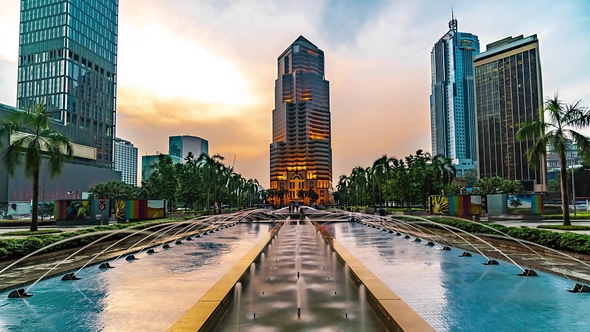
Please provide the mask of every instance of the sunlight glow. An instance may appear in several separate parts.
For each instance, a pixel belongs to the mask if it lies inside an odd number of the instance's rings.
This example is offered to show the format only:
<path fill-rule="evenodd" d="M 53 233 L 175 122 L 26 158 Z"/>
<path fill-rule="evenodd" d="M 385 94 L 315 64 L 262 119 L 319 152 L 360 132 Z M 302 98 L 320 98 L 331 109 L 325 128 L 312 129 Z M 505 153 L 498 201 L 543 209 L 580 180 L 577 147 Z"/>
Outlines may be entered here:
<path fill-rule="evenodd" d="M 130 26 L 121 27 L 119 39 L 119 78 L 118 82 L 120 87 L 132 86 L 141 90 L 145 94 L 152 94 L 162 99 L 171 99 L 180 98 L 207 103 L 214 103 L 238 106 L 253 105 L 256 101 L 250 90 L 250 84 L 229 61 L 210 53 L 201 45 L 195 42 L 184 39 L 157 25 L 140 27 Z"/>

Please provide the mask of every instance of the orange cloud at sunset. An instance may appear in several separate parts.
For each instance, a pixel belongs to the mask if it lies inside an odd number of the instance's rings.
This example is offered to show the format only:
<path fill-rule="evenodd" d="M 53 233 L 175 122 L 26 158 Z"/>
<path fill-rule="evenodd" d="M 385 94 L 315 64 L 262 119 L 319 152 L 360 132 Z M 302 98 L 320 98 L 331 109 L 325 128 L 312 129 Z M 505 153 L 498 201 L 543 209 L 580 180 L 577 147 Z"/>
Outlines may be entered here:
<path fill-rule="evenodd" d="M 231 164 L 236 154 L 236 171 L 246 178 L 256 178 L 267 188 L 269 179 L 269 144 L 271 140 L 271 118 L 274 105 L 274 82 L 277 77 L 277 58 L 301 33 L 325 52 L 326 79 L 330 82 L 330 92 L 334 180 L 357 166 L 366 167 L 383 154 L 402 157 L 421 149 L 430 151 L 430 54 L 433 44 L 447 31 L 452 7 L 459 22 L 459 30 L 478 35 L 482 51 L 487 44 L 508 36 L 539 34 L 545 96 L 551 96 L 558 90 L 565 100 L 582 99 L 586 105 L 590 104 L 590 66 L 586 60 L 590 55 L 590 44 L 582 42 L 589 39 L 590 23 L 587 16 L 590 6 L 587 2 L 554 2 L 547 0 L 528 0 L 517 3 L 501 0 L 491 6 L 486 1 L 387 1 L 303 0 L 295 2 L 268 0 L 253 1 L 177 0 L 170 2 L 158 0 L 120 0 L 118 47 L 117 136 L 132 142 L 142 155 L 168 151 L 168 136 L 188 134 L 208 139 L 211 154 L 218 153 L 226 157 L 225 164 Z M 0 102 L 14 106 L 16 98 L 19 0 L 1 0 L 0 5 L 0 26 L 3 32 L 0 42 Z"/>

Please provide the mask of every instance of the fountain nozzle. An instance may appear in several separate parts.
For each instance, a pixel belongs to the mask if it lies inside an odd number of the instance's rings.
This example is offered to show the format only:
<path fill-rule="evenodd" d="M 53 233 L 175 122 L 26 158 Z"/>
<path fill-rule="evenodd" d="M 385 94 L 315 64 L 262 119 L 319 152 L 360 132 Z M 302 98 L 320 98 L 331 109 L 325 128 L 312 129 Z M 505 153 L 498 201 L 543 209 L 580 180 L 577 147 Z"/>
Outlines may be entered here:
<path fill-rule="evenodd" d="M 576 283 L 573 288 L 574 289 L 568 290 L 566 291 L 571 292 L 573 293 L 576 292 L 590 292 L 590 287 L 586 285 Z"/>
<path fill-rule="evenodd" d="M 109 268 L 115 268 L 112 266 L 107 262 L 104 263 L 100 264 L 99 267 L 100 269 Z"/>
<path fill-rule="evenodd" d="M 491 259 L 489 260 L 485 263 L 482 264 L 486 265 L 499 265 L 499 263 L 495 260 Z"/>
<path fill-rule="evenodd" d="M 472 257 L 472 254 L 468 252 L 464 251 L 460 256 L 457 257 Z"/>
<path fill-rule="evenodd" d="M 538 275 L 534 270 L 530 269 L 525 269 L 522 271 L 523 272 L 517 275 L 521 276 L 538 276 Z"/>
<path fill-rule="evenodd" d="M 137 260 L 137 259 L 132 253 L 130 256 L 129 254 L 126 258 L 127 261 Z"/>
<path fill-rule="evenodd" d="M 78 278 L 73 272 L 71 273 L 69 273 L 63 276 L 61 280 L 65 281 L 66 280 L 79 280 L 82 278 Z"/>
<path fill-rule="evenodd" d="M 8 298 L 27 298 L 32 296 L 34 295 L 26 293 L 24 288 L 22 289 L 15 290 L 9 293 Z"/>

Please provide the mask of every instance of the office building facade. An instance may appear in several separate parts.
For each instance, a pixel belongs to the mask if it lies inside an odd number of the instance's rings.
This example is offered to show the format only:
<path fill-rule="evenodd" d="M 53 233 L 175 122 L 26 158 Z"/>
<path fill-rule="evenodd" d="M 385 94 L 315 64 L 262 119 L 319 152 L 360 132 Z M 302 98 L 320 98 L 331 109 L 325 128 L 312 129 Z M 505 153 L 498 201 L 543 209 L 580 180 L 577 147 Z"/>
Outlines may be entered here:
<path fill-rule="evenodd" d="M 138 149 L 130 142 L 119 138 L 115 138 L 115 170 L 122 172 L 121 173 L 121 181 L 127 184 L 137 186 L 138 174 Z"/>
<path fill-rule="evenodd" d="M 323 204 L 331 202 L 332 167 L 331 132 L 330 123 L 329 82 L 325 79 L 323 51 L 301 35 L 278 58 L 278 77 L 275 83 L 275 108 L 272 114 L 273 135 L 270 147 L 270 189 L 287 191 L 285 197 L 275 198 L 275 204 L 294 202 L 309 204 L 309 199 L 298 197 L 298 191 L 314 190 L 318 195 L 317 203 Z"/>
<path fill-rule="evenodd" d="M 45 163 L 41 164 L 39 198 L 39 202 L 49 202 L 58 199 L 70 199 L 74 193 L 80 197 L 91 188 L 100 183 L 120 180 L 121 174 L 113 169 L 109 169 L 66 162 L 60 175 L 52 179 Z M 30 207 L 30 202 L 33 196 L 32 184 L 31 179 L 27 178 L 22 167 L 17 168 L 14 175 L 10 175 L 5 167 L 0 166 L 0 213 L 16 214 L 6 207 L 12 203 L 27 203 Z M 73 143 L 73 157 L 79 160 L 94 160 L 96 153 L 95 148 Z M 24 111 L 11 106 L 0 104 L 0 121 L 5 121 L 12 113 Z M 14 135 L 10 137 L 2 137 L 0 143 L 4 148 L 19 135 Z M 52 129 L 59 131 L 61 124 L 51 124 Z"/>
<path fill-rule="evenodd" d="M 479 41 L 477 36 L 470 33 L 458 32 L 458 21 L 453 18 L 449 23 L 449 30 L 434 46 L 431 52 L 431 89 L 430 102 L 432 155 L 443 155 L 451 159 L 457 170 L 457 175 L 461 177 L 466 170 L 476 168 L 477 158 L 477 152 L 475 122 L 475 100 L 473 79 L 474 75 L 473 56 L 479 52 Z"/>
<path fill-rule="evenodd" d="M 516 136 L 521 124 L 537 120 L 543 120 L 543 99 L 541 69 L 539 50 L 539 42 L 535 34 L 528 37 L 508 37 L 488 45 L 485 51 L 474 58 L 478 149 L 478 164 L 480 177 L 500 176 L 512 180 L 519 180 L 525 182 L 525 189 L 541 192 L 546 190 L 546 163 L 544 159 L 539 165 L 529 165 L 525 153 L 538 137 L 531 137 L 524 141 L 517 141 Z M 526 183 L 531 183 L 527 189 Z"/>
<path fill-rule="evenodd" d="M 24 109 L 43 102 L 52 117 L 60 123 L 59 130 L 75 143 L 96 148 L 96 158 L 92 160 L 75 158 L 74 163 L 113 169 L 116 104 L 116 73 L 118 9 L 118 0 L 103 0 L 99 1 L 85 0 L 21 0 L 20 35 L 17 98 L 17 108 Z"/>
<path fill-rule="evenodd" d="M 199 137 L 193 136 L 184 135 L 180 136 L 169 136 L 169 154 L 175 162 L 179 162 L 184 163 L 187 156 L 191 151 L 196 159 L 203 153 L 208 155 L 209 151 L 208 146 L 208 141 Z"/>

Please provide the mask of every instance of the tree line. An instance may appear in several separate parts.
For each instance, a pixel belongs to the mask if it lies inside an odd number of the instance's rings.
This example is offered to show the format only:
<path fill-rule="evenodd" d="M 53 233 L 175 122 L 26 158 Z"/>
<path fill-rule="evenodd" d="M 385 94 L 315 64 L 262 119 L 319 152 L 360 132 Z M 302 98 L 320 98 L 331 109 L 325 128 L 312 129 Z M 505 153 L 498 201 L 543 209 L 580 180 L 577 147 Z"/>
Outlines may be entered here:
<path fill-rule="evenodd" d="M 388 207 L 392 204 L 409 208 L 416 206 L 427 207 L 429 195 L 450 194 L 466 194 L 466 188 L 452 182 L 456 177 L 456 169 L 449 158 L 442 155 L 433 156 L 419 149 L 415 154 L 411 154 L 403 158 L 389 157 L 385 155 L 375 160 L 372 165 L 365 168 L 359 166 L 352 169 L 350 175 L 341 175 L 336 186 L 335 201 L 342 205 L 366 206 L 364 205 L 384 206 Z M 520 193 L 525 191 L 520 181 L 512 181 L 499 177 L 477 179 L 475 170 L 470 170 L 465 173 L 466 186 L 473 186 L 473 194 L 485 195 L 493 193 Z"/>
<path fill-rule="evenodd" d="M 157 161 L 151 166 L 151 175 L 138 187 L 117 181 L 113 181 L 97 185 L 89 190 L 91 198 L 103 197 L 109 199 L 166 199 L 170 210 L 177 208 L 208 210 L 212 208 L 225 206 L 234 207 L 249 206 L 262 203 L 263 196 L 259 189 L 259 180 L 245 178 L 223 163 L 224 157 L 218 154 L 213 156 L 203 153 L 196 158 L 190 151 L 184 159 L 184 163 L 174 163 L 171 156 L 160 154 Z"/>

